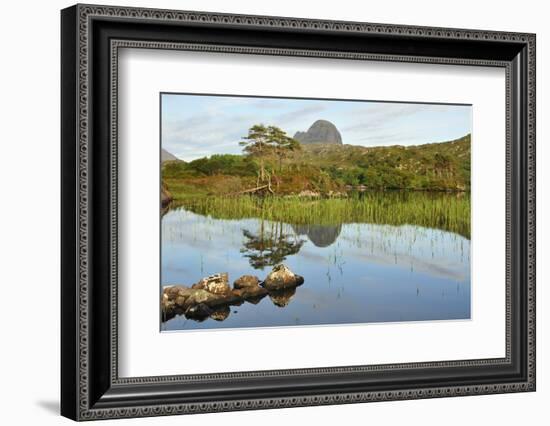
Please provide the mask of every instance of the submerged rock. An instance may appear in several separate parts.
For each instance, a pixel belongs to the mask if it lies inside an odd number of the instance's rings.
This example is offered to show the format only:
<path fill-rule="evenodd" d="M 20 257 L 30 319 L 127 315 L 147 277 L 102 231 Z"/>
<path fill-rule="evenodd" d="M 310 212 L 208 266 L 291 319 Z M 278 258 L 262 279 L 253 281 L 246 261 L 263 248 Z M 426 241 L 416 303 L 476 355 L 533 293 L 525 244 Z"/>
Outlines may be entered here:
<path fill-rule="evenodd" d="M 246 298 L 246 302 L 251 303 L 249 304 L 257 305 L 260 301 L 264 299 L 264 297 L 268 294 L 267 290 L 265 293 L 255 296 L 250 296 Z"/>
<path fill-rule="evenodd" d="M 255 304 L 259 302 L 262 298 L 268 294 L 268 290 L 259 286 L 253 287 L 248 287 L 240 289 L 233 290 L 233 294 L 247 301 L 251 301 Z"/>
<path fill-rule="evenodd" d="M 268 275 L 265 280 L 262 284 L 266 289 L 270 291 L 275 290 L 280 290 L 295 287 L 303 284 L 304 280 L 301 276 L 293 273 L 288 267 L 283 264 L 277 264 L 273 269 Z"/>
<path fill-rule="evenodd" d="M 212 309 L 203 303 L 199 303 L 199 304 L 191 306 L 185 310 L 185 317 L 189 319 L 195 319 L 193 320 L 203 321 L 213 313 Z"/>
<path fill-rule="evenodd" d="M 251 275 L 243 275 L 234 282 L 234 288 L 237 289 L 241 289 L 245 288 L 256 287 L 259 285 L 259 281 L 258 277 Z"/>

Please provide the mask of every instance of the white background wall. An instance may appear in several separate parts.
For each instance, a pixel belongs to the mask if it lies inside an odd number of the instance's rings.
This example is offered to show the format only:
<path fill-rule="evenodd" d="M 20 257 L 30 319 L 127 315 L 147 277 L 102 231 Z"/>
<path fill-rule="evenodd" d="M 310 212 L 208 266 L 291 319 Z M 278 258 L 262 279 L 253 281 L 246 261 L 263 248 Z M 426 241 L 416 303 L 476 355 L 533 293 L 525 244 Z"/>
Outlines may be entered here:
<path fill-rule="evenodd" d="M 59 9 L 69 6 L 71 2 L 56 0 L 47 2 L 29 1 L 12 2 L 2 4 L 0 86 L 0 176 L 2 207 L 0 211 L 0 348 L 0 423 L 5 424 L 69 424 L 68 420 L 58 416 L 59 392 L 59 142 Z M 548 348 L 550 325 L 550 293 L 546 287 L 550 276 L 550 240 L 548 220 L 550 207 L 546 186 L 550 185 L 550 168 L 546 166 L 550 151 L 547 143 L 550 127 L 545 119 L 550 113 L 548 81 L 550 74 L 550 28 L 547 23 L 548 14 L 542 1 L 471 1 L 450 2 L 421 0 L 409 1 L 361 2 L 356 0 L 340 0 L 336 2 L 281 0 L 266 2 L 247 0 L 212 0 L 106 1 L 102 4 L 120 4 L 137 6 L 391 23 L 532 32 L 537 33 L 538 181 L 538 292 L 538 391 L 533 393 L 321 407 L 147 419 L 119 420 L 117 424 L 237 424 L 241 425 L 296 424 L 313 420 L 320 425 L 350 422 L 377 424 L 466 425 L 484 422 L 502 425 L 531 424 L 548 424 L 548 404 L 550 400 L 550 356 Z"/>

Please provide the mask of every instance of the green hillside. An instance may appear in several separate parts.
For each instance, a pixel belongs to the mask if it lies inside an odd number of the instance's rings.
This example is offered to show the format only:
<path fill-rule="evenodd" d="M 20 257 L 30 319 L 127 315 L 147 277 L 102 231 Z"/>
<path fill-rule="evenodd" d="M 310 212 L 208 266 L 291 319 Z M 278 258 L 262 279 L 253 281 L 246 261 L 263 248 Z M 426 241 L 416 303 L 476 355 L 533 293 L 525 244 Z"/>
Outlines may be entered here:
<path fill-rule="evenodd" d="M 270 188 L 277 195 L 298 195 L 303 192 L 323 196 L 344 196 L 353 191 L 403 189 L 408 190 L 443 191 L 467 191 L 470 187 L 470 134 L 459 139 L 452 141 L 414 146 L 367 147 L 347 145 L 323 144 L 305 144 L 285 153 L 272 151 L 239 155 L 214 155 L 189 162 L 167 162 L 162 167 L 162 178 L 176 200 L 199 196 L 236 194 L 258 186 L 260 173 L 268 173 Z"/>

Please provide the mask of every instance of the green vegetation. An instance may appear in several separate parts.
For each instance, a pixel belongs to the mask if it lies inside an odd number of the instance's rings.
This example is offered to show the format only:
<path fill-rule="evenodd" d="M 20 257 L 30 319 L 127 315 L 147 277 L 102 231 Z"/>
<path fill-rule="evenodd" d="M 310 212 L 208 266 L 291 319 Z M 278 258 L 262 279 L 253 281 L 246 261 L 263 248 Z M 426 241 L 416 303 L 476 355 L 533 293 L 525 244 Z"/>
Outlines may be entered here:
<path fill-rule="evenodd" d="M 300 150 L 301 146 L 298 141 L 290 137 L 281 129 L 275 126 L 266 126 L 259 124 L 251 127 L 247 136 L 238 144 L 244 147 L 243 151 L 248 154 L 254 156 L 260 160 L 260 179 L 264 179 L 265 170 L 264 167 L 264 161 L 266 157 L 274 155 L 278 158 L 279 166 L 279 172 L 282 168 L 282 160 L 288 156 L 291 152 Z"/>
<path fill-rule="evenodd" d="M 347 198 L 318 199 L 293 196 L 281 197 L 259 197 L 248 195 L 236 197 L 204 197 L 187 199 L 174 204 L 183 206 L 188 210 L 198 214 L 211 216 L 216 219 L 231 219 L 258 218 L 298 225 L 316 224 L 321 225 L 337 225 L 345 223 L 370 223 L 396 225 L 412 224 L 441 229 L 459 234 L 467 238 L 470 238 L 470 197 L 463 193 L 454 194 L 394 191 L 387 192 L 369 192 Z"/>
<path fill-rule="evenodd" d="M 208 158 L 206 157 L 195 160 L 188 163 L 182 162 L 168 162 L 163 165 L 162 172 L 163 179 L 186 179 L 196 177 L 213 176 L 222 174 L 234 176 L 256 176 L 258 171 L 258 165 L 253 157 L 248 156 L 225 154 L 215 154 Z"/>
<path fill-rule="evenodd" d="M 162 167 L 162 180 L 173 199 L 172 205 L 181 205 L 194 212 L 222 219 L 238 219 L 253 217 L 293 224 L 337 224 L 359 222 L 397 225 L 411 224 L 448 230 L 470 238 L 470 134 L 454 141 L 413 146 L 368 147 L 317 143 L 302 145 L 275 126 L 254 125 L 239 143 L 243 148 L 243 155 L 214 155 L 189 162 L 177 161 L 165 162 Z"/>
<path fill-rule="evenodd" d="M 205 195 L 233 195 L 268 183 L 270 192 L 279 195 L 297 195 L 303 191 L 314 191 L 323 196 L 338 193 L 342 194 L 360 190 L 383 190 L 466 191 L 470 190 L 470 134 L 454 141 L 413 146 L 368 147 L 345 145 L 311 144 L 301 145 L 276 127 L 256 125 L 251 128 L 248 135 L 240 143 L 244 148 L 244 155 L 214 155 L 189 162 L 168 162 L 163 165 L 162 173 L 163 179 L 176 200 Z"/>

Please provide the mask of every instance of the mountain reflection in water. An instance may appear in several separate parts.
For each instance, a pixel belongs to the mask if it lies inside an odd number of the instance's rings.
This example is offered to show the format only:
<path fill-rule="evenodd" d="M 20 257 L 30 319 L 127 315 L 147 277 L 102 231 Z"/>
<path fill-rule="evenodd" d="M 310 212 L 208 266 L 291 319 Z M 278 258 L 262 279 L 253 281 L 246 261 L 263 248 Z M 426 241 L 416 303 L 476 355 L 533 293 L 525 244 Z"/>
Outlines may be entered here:
<path fill-rule="evenodd" d="M 297 235 L 304 235 L 317 247 L 327 247 L 335 242 L 340 234 L 342 227 L 341 223 L 333 226 L 329 225 L 293 225 L 292 227 Z"/>

